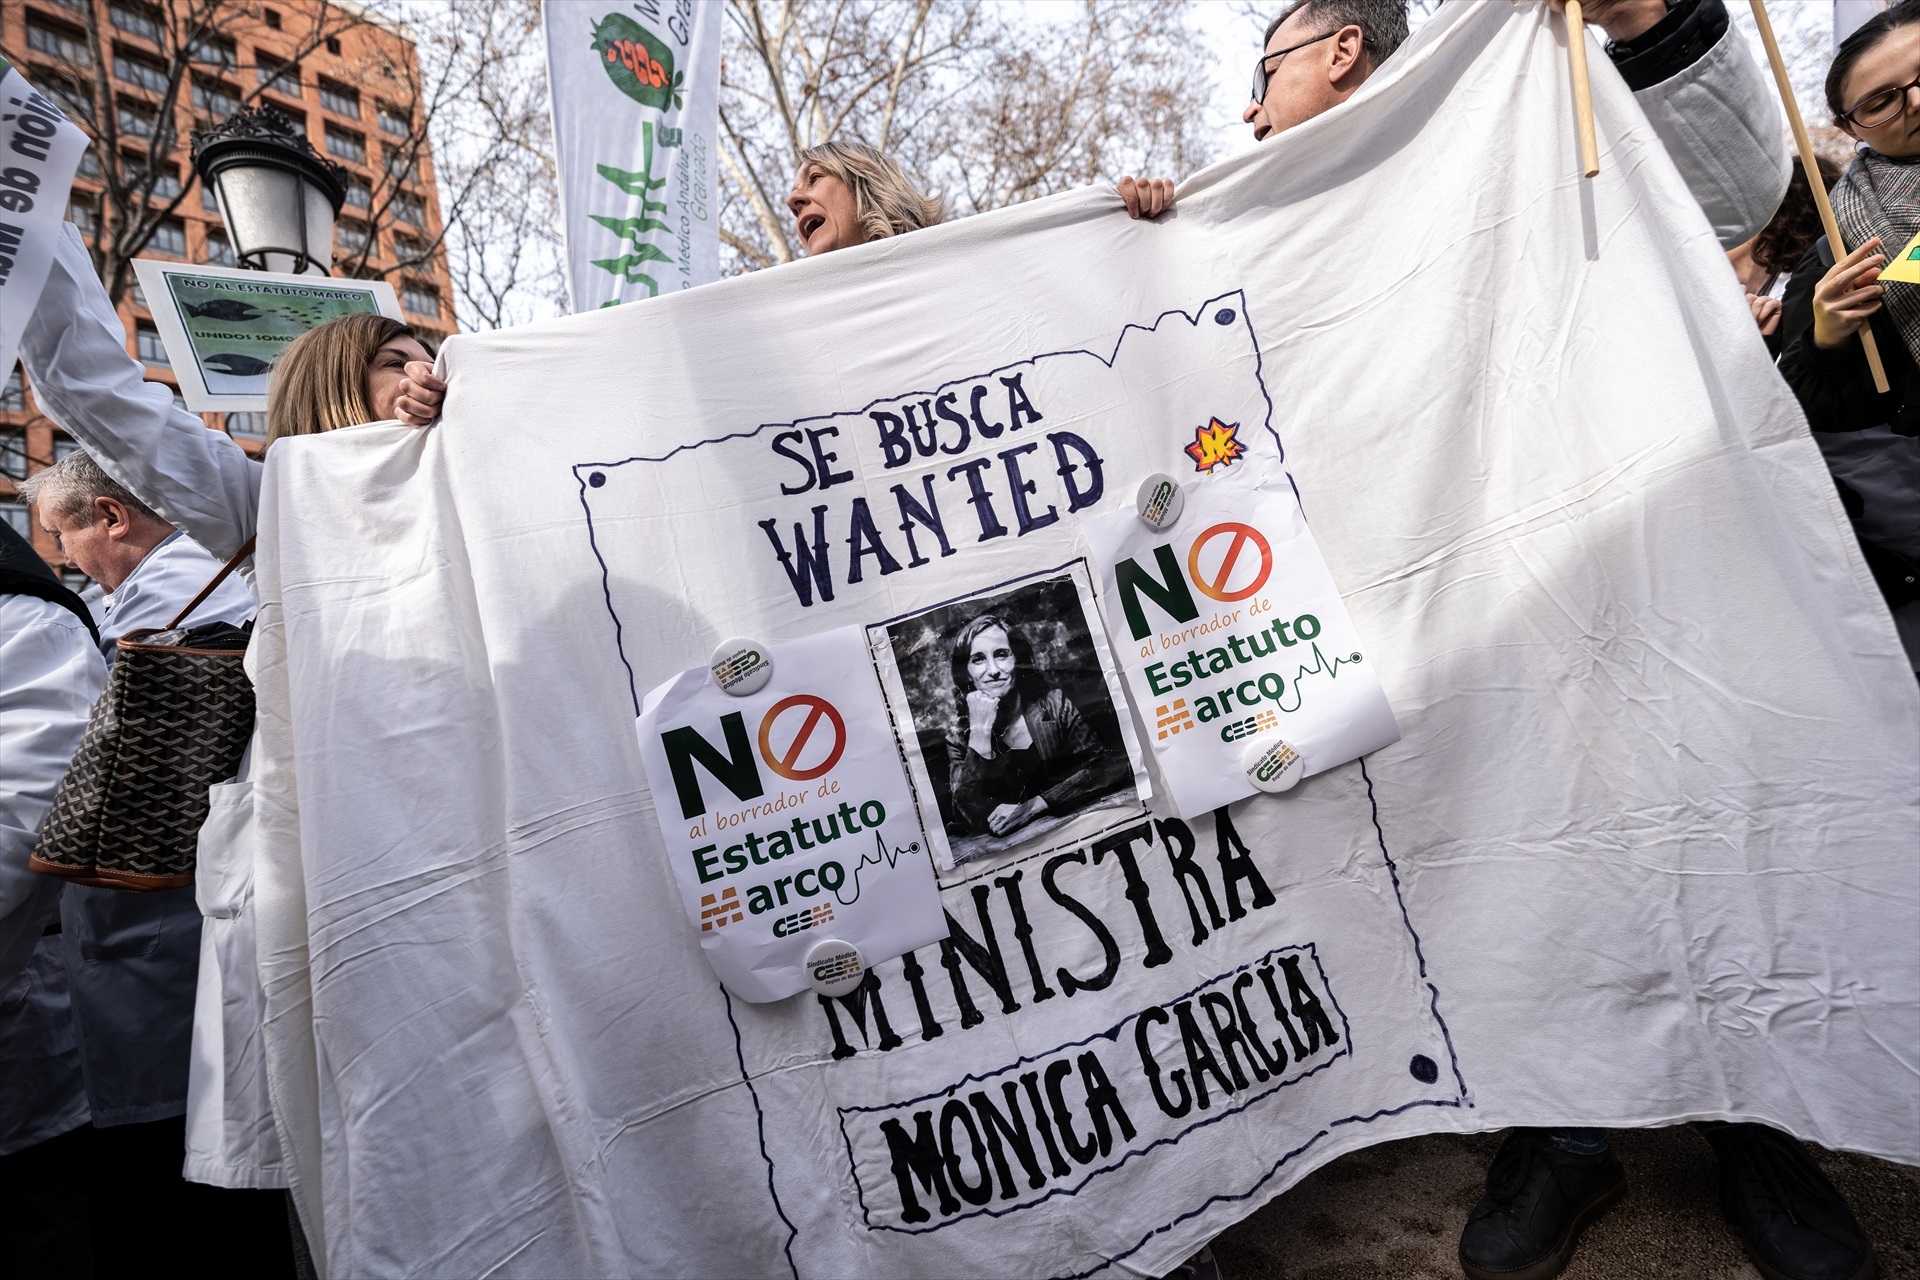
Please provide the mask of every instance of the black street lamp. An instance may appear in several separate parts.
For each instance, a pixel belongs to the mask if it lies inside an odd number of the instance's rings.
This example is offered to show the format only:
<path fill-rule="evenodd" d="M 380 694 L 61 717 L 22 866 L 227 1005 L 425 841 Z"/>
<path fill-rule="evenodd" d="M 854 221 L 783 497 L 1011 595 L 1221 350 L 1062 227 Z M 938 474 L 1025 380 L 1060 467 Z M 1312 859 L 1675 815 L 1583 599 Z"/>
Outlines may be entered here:
<path fill-rule="evenodd" d="M 317 153 L 298 126 L 286 116 L 266 105 L 242 109 L 210 129 L 192 131 L 193 164 L 201 179 L 215 194 L 238 260 L 249 269 L 301 274 L 329 275 L 334 222 L 346 195 L 347 170 Z"/>

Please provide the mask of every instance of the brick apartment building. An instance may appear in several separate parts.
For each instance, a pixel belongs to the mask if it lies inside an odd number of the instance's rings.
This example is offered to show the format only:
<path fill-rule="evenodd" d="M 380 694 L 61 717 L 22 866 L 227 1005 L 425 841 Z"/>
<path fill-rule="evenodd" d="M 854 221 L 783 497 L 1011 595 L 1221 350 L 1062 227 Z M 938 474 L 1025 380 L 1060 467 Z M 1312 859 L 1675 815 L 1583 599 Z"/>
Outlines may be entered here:
<path fill-rule="evenodd" d="M 190 131 L 227 117 L 250 95 L 302 124 L 316 151 L 344 166 L 350 175 L 347 202 L 335 224 L 336 273 L 386 279 L 394 286 L 410 322 L 437 339 L 454 328 L 451 282 L 444 252 L 435 250 L 442 228 L 433 165 L 412 99 L 420 78 L 413 41 L 397 24 L 345 0 L 191 0 L 163 8 L 132 0 L 0 0 L 0 46 L 37 87 L 62 103 L 70 118 L 95 138 L 75 180 L 68 216 L 93 244 L 102 229 L 104 144 L 85 104 L 103 63 L 126 166 L 147 163 L 144 144 L 171 79 L 176 87 L 177 148 L 159 167 L 152 203 L 163 207 L 184 190 L 184 197 L 137 256 L 237 266 L 211 190 L 202 189 L 190 161 Z M 80 581 L 14 496 L 17 481 L 77 447 L 33 404 L 32 389 L 16 365 L 0 391 L 0 513 L 74 582 Z M 138 285 L 130 285 L 117 308 L 129 335 L 129 352 L 146 365 L 148 380 L 178 386 Z M 264 413 L 203 414 L 209 429 L 225 430 L 252 454 L 264 447 Z M 218 19 L 185 56 L 183 31 L 167 29 L 168 16 L 197 10 Z"/>

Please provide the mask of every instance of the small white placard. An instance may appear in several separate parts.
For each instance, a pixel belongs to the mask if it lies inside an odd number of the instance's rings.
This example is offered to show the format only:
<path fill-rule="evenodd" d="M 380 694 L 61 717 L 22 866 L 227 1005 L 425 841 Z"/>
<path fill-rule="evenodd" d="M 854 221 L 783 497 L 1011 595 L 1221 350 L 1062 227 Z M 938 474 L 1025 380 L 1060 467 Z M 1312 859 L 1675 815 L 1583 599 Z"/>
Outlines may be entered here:
<path fill-rule="evenodd" d="M 1186 486 L 1184 511 L 1172 532 L 1152 529 L 1130 508 L 1087 521 L 1082 527 L 1098 577 L 1109 634 L 1177 816 L 1187 819 L 1255 793 L 1244 760 L 1251 742 L 1282 739 L 1297 752 L 1308 777 L 1399 740 L 1399 729 L 1371 663 L 1284 475 L 1271 483 L 1223 475 Z"/>
<path fill-rule="evenodd" d="M 392 285 L 385 282 L 275 273 L 138 258 L 132 264 L 188 408 L 196 412 L 255 411 L 266 409 L 268 376 L 280 353 L 297 337 L 324 322 L 346 314 L 379 314 L 404 322 L 405 318 Z"/>

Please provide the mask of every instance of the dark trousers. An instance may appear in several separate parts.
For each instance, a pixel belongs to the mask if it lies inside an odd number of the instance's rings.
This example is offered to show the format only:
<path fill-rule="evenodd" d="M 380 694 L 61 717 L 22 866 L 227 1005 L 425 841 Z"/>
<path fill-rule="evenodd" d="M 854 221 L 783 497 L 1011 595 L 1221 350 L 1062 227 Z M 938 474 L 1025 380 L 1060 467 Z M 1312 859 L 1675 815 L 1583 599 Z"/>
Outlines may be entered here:
<path fill-rule="evenodd" d="M 184 1181 L 180 1173 L 186 1144 L 184 1116 L 150 1123 L 95 1129 L 90 1125 L 0 1159 L 0 1276 L 25 1280 L 77 1280 L 175 1272 L 194 1275 L 293 1278 L 296 1270 L 285 1191 L 227 1190 Z"/>

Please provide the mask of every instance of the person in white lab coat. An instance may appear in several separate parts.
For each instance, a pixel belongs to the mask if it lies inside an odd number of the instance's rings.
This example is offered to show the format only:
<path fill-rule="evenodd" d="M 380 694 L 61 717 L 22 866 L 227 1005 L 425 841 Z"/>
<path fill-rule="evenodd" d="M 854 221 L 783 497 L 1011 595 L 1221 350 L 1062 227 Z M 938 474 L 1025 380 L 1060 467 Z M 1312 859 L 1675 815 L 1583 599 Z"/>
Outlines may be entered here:
<path fill-rule="evenodd" d="M 71 884 L 61 898 L 62 944 L 92 1123 L 97 1129 L 113 1129 L 111 1148 L 133 1147 L 176 1165 L 184 1144 L 191 1038 L 201 943 L 201 918 L 192 888 L 143 893 Z M 99 644 L 110 667 L 119 637 L 140 628 L 164 628 L 218 573 L 222 565 L 108 476 L 86 452 L 76 452 L 25 480 L 19 491 L 70 563 L 106 588 Z M 252 617 L 255 602 L 244 585 L 230 576 L 183 621 L 188 626 L 217 621 L 240 625 Z"/>
<path fill-rule="evenodd" d="M 88 1222 L 59 1188 L 83 1149 L 89 1113 L 72 1019 L 58 921 L 62 882 L 28 870 L 28 859 L 58 783 L 80 741 L 106 674 L 89 611 L 10 526 L 0 522 L 0 1245 L 9 1274 L 86 1274 L 92 1266 Z"/>
<path fill-rule="evenodd" d="M 83 239 L 69 223 L 63 230 L 39 305 L 21 337 L 21 355 L 42 410 L 84 445 L 99 467 L 139 501 L 223 562 L 256 532 L 262 465 L 226 436 L 177 406 L 167 388 L 144 380 L 142 367 L 127 355 L 125 330 L 96 277 Z M 194 893 L 203 921 L 188 1096 L 185 1175 L 189 1180 L 229 1188 L 286 1188 L 289 1174 L 268 1094 L 261 1033 L 266 1006 L 254 950 L 251 786 L 245 762 L 236 780 L 212 787 L 210 816 L 201 833 Z M 430 361 L 433 355 L 408 326 L 379 316 L 345 316 L 303 334 L 277 360 L 269 393 L 269 440 L 394 419 L 408 361 Z M 319 1198 L 294 1189 L 307 1239 L 320 1243 Z M 238 571 L 251 589 L 254 571 L 250 557 Z"/>

